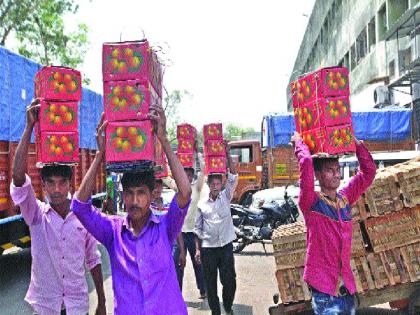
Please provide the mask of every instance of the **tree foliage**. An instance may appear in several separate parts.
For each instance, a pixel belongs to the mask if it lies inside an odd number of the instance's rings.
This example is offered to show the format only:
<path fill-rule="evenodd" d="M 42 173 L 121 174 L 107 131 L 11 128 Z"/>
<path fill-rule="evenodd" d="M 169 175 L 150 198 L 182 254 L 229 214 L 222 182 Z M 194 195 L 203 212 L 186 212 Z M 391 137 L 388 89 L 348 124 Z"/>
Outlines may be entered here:
<path fill-rule="evenodd" d="M 251 127 L 242 127 L 234 123 L 231 122 L 224 126 L 224 138 L 229 141 L 232 140 L 234 140 L 235 137 L 242 137 L 244 134 L 252 132 L 255 132 L 255 129 Z"/>
<path fill-rule="evenodd" d="M 174 90 L 169 93 L 166 91 L 166 95 L 163 100 L 163 104 L 165 112 L 167 119 L 167 127 L 168 137 L 171 142 L 176 142 L 176 128 L 180 121 L 179 110 L 178 108 L 182 101 L 185 96 L 192 96 L 187 90 Z"/>
<path fill-rule="evenodd" d="M 82 63 L 88 44 L 87 35 L 88 29 L 86 24 L 79 24 L 74 32 L 66 32 L 63 18 L 65 14 L 75 14 L 78 10 L 78 5 L 74 5 L 74 0 L 0 0 L 0 44 L 4 46 L 13 33 L 18 41 L 18 51 L 22 55 L 45 65 L 55 64 L 75 68 Z"/>

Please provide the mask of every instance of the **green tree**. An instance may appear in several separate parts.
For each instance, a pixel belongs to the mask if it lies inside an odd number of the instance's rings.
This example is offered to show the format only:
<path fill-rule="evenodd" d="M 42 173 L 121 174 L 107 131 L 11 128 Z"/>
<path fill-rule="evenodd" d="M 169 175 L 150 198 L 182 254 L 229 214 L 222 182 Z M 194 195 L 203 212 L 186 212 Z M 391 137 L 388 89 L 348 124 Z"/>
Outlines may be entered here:
<path fill-rule="evenodd" d="M 186 90 L 174 90 L 169 93 L 165 89 L 166 95 L 163 100 L 163 104 L 165 112 L 167 119 L 167 127 L 168 137 L 172 143 L 177 144 L 176 133 L 176 128 L 180 121 L 178 106 L 181 104 L 184 97 L 187 96 L 191 97 L 191 94 Z"/>
<path fill-rule="evenodd" d="M 73 0 L 0 0 L 0 44 L 5 46 L 7 40 L 13 33 L 18 41 L 18 51 L 22 55 L 45 65 L 55 64 L 75 68 L 82 63 L 88 44 L 87 36 L 88 28 L 86 24 L 81 24 L 77 25 L 77 30 L 73 32 L 67 32 L 64 23 L 63 18 L 65 14 L 74 14 L 78 11 L 78 7 Z"/>
<path fill-rule="evenodd" d="M 251 127 L 242 127 L 234 123 L 230 122 L 224 128 L 224 138 L 229 141 L 234 139 L 234 137 L 242 137 L 244 133 L 255 132 L 255 129 Z"/>

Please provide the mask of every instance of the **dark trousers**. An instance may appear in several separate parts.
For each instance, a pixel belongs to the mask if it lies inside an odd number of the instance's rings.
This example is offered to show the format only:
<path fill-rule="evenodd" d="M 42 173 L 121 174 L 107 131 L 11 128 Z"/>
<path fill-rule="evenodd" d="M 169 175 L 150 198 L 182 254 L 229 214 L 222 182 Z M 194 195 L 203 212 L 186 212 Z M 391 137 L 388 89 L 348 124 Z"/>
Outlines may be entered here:
<path fill-rule="evenodd" d="M 197 288 L 200 292 L 201 295 L 204 295 L 206 292 L 204 281 L 202 265 L 197 265 L 195 258 L 196 251 L 195 238 L 195 234 L 191 232 L 186 233 L 182 233 L 183 238 L 184 242 L 184 251 L 189 253 L 192 263 L 195 275 L 196 282 Z M 182 286 L 184 274 L 184 269 L 180 268 L 179 263 L 179 257 L 180 251 L 176 242 L 173 249 L 173 254 L 176 271 L 178 280 L 181 290 L 182 290 Z"/>
<path fill-rule="evenodd" d="M 233 247 L 231 242 L 223 247 L 213 248 L 201 248 L 201 258 L 203 267 L 205 284 L 207 289 L 208 302 L 213 315 L 220 315 L 221 313 L 218 295 L 217 294 L 217 273 L 220 272 L 220 279 L 223 287 L 222 292 L 223 305 L 227 313 L 231 311 L 236 290 L 236 276 L 234 264 Z"/>

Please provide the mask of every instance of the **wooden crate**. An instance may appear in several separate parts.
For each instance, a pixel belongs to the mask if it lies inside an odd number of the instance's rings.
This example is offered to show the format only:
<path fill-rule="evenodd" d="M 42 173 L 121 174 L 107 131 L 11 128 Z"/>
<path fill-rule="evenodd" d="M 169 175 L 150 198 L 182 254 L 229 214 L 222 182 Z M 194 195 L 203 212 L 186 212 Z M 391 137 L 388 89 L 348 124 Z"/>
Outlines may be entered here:
<path fill-rule="evenodd" d="M 403 203 L 401 199 L 399 188 L 396 180 L 392 172 L 388 169 L 391 169 L 389 168 L 377 170 L 374 182 L 370 187 L 365 193 L 365 201 L 368 206 L 370 214 L 375 217 L 385 214 L 401 210 L 403 209 Z"/>
<path fill-rule="evenodd" d="M 282 270 L 297 267 L 302 267 L 304 264 L 306 253 L 306 227 L 303 221 L 300 221 L 292 224 L 281 226 L 273 232 L 273 237 L 272 235 L 275 261 L 277 270 Z"/>
<path fill-rule="evenodd" d="M 281 270 L 276 270 L 276 277 L 280 296 L 282 303 L 286 303 L 297 302 L 305 300 L 307 301 L 311 300 L 311 294 L 308 286 L 303 279 L 303 267 L 296 268 Z"/>
<path fill-rule="evenodd" d="M 353 257 L 350 262 L 356 285 L 356 289 L 358 293 L 362 293 L 375 288 L 375 284 L 373 280 L 372 274 L 366 256 L 362 256 L 358 257 Z"/>
<path fill-rule="evenodd" d="M 353 223 L 352 238 L 352 250 L 351 254 L 353 258 L 354 257 L 362 256 L 366 255 L 366 246 L 365 242 L 363 238 L 362 231 L 360 223 L 356 222 Z"/>
<path fill-rule="evenodd" d="M 404 205 L 407 207 L 415 207 L 420 204 L 420 162 L 412 160 L 407 162 L 395 165 L 389 169 L 393 174 L 398 183 L 403 199 Z"/>
<path fill-rule="evenodd" d="M 363 194 L 351 208 L 352 219 L 354 222 L 363 221 L 367 219 L 367 218 L 371 216 L 366 205 L 365 197 Z"/>
<path fill-rule="evenodd" d="M 391 249 L 418 242 L 420 239 L 420 223 L 419 216 L 420 208 L 407 208 L 398 212 L 389 214 L 374 218 L 370 218 L 365 221 L 365 225 L 370 244 L 374 252 L 378 253 L 382 251 Z"/>
<path fill-rule="evenodd" d="M 400 251 L 403 258 L 403 262 L 408 272 L 409 278 L 411 282 L 413 282 L 420 281 L 420 240 L 418 243 L 407 245 L 403 247 L 400 248 Z"/>
<path fill-rule="evenodd" d="M 275 261 L 277 270 L 281 270 L 304 266 L 307 248 L 306 235 L 306 227 L 304 221 L 300 221 L 295 223 L 281 226 L 273 232 L 273 236 L 272 236 Z M 366 255 L 366 248 L 362 233 L 360 223 L 356 222 L 353 225 L 352 252 L 352 257 L 356 257 Z"/>

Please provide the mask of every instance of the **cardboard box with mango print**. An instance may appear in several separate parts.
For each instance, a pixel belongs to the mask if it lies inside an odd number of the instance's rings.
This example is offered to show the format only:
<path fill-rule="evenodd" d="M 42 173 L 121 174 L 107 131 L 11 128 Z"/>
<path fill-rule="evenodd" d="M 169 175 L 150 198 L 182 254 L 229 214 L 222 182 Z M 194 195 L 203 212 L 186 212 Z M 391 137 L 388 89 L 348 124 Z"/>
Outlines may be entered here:
<path fill-rule="evenodd" d="M 51 66 L 46 66 L 36 73 L 35 78 L 35 98 L 42 98 L 47 100 L 64 101 L 81 101 L 82 92 L 81 75 L 79 71 L 70 68 Z"/>
<path fill-rule="evenodd" d="M 37 159 L 38 163 L 44 164 L 61 163 L 77 163 L 79 160 L 79 145 L 78 132 L 76 132 L 39 131 L 39 128 L 37 131 L 36 143 Z"/>
<path fill-rule="evenodd" d="M 329 67 L 320 69 L 297 80 L 291 83 L 291 88 L 293 107 L 295 108 L 305 104 L 311 103 L 317 99 L 329 97 L 349 96 L 349 84 L 348 69 L 344 67 Z"/>
<path fill-rule="evenodd" d="M 149 81 L 159 96 L 162 97 L 162 69 L 160 63 L 156 54 L 150 46 L 148 40 L 143 40 L 139 41 L 124 42 L 110 43 L 103 43 L 103 81 L 121 81 L 137 79 Z"/>
<path fill-rule="evenodd" d="M 107 163 L 111 163 L 133 161 L 156 161 L 157 155 L 158 153 L 156 144 L 158 140 L 153 130 L 153 126 L 151 120 L 145 120 L 143 121 L 135 121 L 113 122 L 108 123 L 106 131 L 106 159 Z"/>

